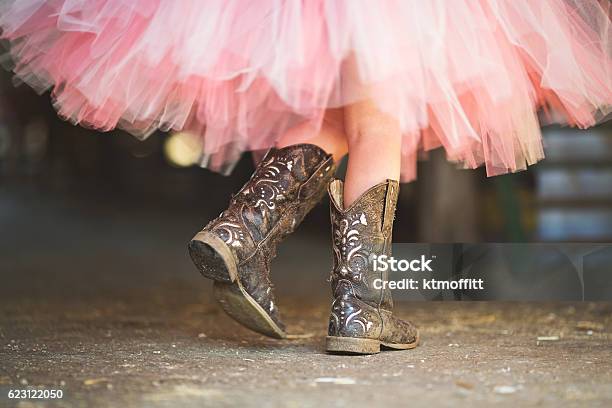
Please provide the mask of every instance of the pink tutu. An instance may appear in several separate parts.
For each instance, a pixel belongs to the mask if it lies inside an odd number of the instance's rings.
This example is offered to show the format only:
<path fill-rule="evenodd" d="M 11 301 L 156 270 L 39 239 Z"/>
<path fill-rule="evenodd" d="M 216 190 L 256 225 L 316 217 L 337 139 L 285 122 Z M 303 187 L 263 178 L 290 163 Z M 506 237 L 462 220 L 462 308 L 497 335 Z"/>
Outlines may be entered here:
<path fill-rule="evenodd" d="M 471 168 L 485 164 L 489 175 L 520 170 L 544 157 L 537 110 L 542 109 L 543 119 L 587 128 L 608 113 L 612 104 L 612 41 L 609 0 L 482 0 L 322 1 L 76 0 L 5 0 L 0 6 L 2 37 L 9 40 L 15 75 L 41 92 L 51 88 L 54 103 L 60 115 L 70 121 L 106 131 L 118 126 L 143 137 L 155 130 L 190 130 L 203 136 L 202 164 L 217 170 L 236 161 L 242 151 L 269 148 L 287 128 L 308 121 L 319 127 L 326 109 L 346 105 L 367 97 L 399 121 L 403 134 L 402 181 L 414 179 L 418 153 L 443 145 L 449 158 Z M 343 82 L 343 67 L 349 59 L 356 68 L 356 77 Z"/>

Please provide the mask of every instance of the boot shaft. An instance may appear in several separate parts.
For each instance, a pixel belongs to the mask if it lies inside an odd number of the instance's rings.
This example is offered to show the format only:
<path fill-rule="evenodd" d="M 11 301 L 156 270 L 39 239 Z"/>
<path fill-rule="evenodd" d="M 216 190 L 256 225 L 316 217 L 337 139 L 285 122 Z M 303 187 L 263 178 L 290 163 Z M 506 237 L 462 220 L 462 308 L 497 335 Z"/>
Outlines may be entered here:
<path fill-rule="evenodd" d="M 337 299 L 342 297 L 346 299 L 353 297 L 374 307 L 390 310 L 393 305 L 389 289 L 375 289 L 375 280 L 386 281 L 388 277 L 388 271 L 373 271 L 373 260 L 375 256 L 391 255 L 392 229 L 399 188 L 399 182 L 392 180 L 388 180 L 369 189 L 349 207 L 345 208 L 343 202 L 343 183 L 339 180 L 333 180 L 329 187 L 334 263 L 331 277 L 333 296 Z"/>
<path fill-rule="evenodd" d="M 271 148 L 258 165 L 252 176 L 231 200 L 228 208 L 216 219 L 211 222 L 205 229 L 216 231 L 219 235 L 232 249 L 241 262 L 251 257 L 257 248 L 273 252 L 277 242 L 290 233 L 299 225 L 305 216 L 321 199 L 325 193 L 325 189 L 335 170 L 332 157 L 316 146 L 309 144 L 300 144 L 279 149 Z"/>

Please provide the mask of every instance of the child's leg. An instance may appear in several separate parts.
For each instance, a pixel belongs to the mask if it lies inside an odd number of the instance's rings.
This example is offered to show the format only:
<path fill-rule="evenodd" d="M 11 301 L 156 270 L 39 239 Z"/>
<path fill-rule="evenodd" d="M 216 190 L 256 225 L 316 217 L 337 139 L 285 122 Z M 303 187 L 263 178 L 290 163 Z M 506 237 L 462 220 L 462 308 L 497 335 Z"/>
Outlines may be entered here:
<path fill-rule="evenodd" d="M 381 111 L 373 100 L 369 96 L 373 94 L 368 85 L 363 83 L 359 67 L 354 57 L 350 56 L 344 63 L 342 69 L 342 88 L 347 97 L 359 97 L 358 102 L 345 106 L 343 110 L 344 116 L 344 128 L 348 143 L 349 157 L 348 166 L 344 186 L 344 204 L 347 208 L 366 191 L 371 187 L 389 179 L 399 181 L 400 173 L 401 149 L 401 133 L 398 121 L 391 116 Z"/>
<path fill-rule="evenodd" d="M 344 130 L 344 126 L 343 113 L 341 109 L 328 109 L 320 130 L 315 136 L 316 131 L 311 123 L 305 123 L 291 129 L 284 134 L 277 143 L 277 147 L 281 148 L 302 143 L 308 143 L 316 145 L 328 153 L 333 155 L 335 163 L 347 154 L 347 142 Z"/>
<path fill-rule="evenodd" d="M 387 281 L 387 272 L 374 270 L 370 260 L 379 255 L 391 256 L 391 243 L 394 214 L 399 192 L 399 184 L 401 152 L 401 131 L 397 120 L 381 111 L 371 97 L 372 93 L 360 81 L 354 60 L 349 59 L 345 65 L 342 79 L 347 98 L 359 97 L 358 102 L 344 107 L 345 130 L 348 142 L 349 160 L 345 183 L 339 180 L 332 181 L 329 187 L 334 265 L 330 279 L 334 298 L 331 309 L 326 348 L 329 352 L 370 354 L 379 352 L 382 345 L 396 349 L 410 349 L 418 345 L 418 331 L 413 324 L 392 316 L 392 298 L 390 289 L 377 288 L 376 280 Z"/>
<path fill-rule="evenodd" d="M 349 159 L 344 188 L 344 204 L 347 208 L 369 188 L 388 179 L 399 180 L 400 172 L 401 148 L 401 134 L 398 122 L 390 116 L 380 111 L 373 101 L 367 100 L 344 107 L 345 128 L 348 142 Z"/>
<path fill-rule="evenodd" d="M 326 348 L 329 352 L 370 354 L 379 352 L 382 345 L 396 349 L 409 349 L 418 345 L 418 329 L 411 323 L 392 316 L 392 297 L 390 289 L 378 287 L 375 281 L 387 282 L 389 273 L 375 270 L 370 260 L 382 255 L 390 257 L 392 253 L 391 243 L 394 214 L 399 192 L 399 185 L 401 149 L 401 132 L 396 120 L 380 111 L 372 100 L 366 99 L 344 108 L 345 128 L 348 136 L 349 158 L 347 173 L 344 184 L 339 180 L 332 181 L 329 188 L 334 265 L 330 279 L 334 298 L 331 309 Z"/>

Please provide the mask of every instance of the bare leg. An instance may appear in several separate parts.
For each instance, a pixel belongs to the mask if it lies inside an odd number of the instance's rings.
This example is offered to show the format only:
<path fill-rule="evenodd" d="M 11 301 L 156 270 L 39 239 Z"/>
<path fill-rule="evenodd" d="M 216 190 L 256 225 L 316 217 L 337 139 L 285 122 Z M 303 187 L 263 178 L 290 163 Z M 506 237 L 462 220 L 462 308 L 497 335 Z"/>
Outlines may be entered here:
<path fill-rule="evenodd" d="M 347 208 L 369 188 L 388 179 L 399 180 L 401 155 L 401 134 L 398 122 L 390 116 L 380 111 L 373 101 L 366 100 L 344 107 L 345 127 L 348 141 L 349 159 L 344 188 L 344 204 Z"/>
<path fill-rule="evenodd" d="M 366 191 L 371 187 L 387 180 L 399 180 L 400 174 L 401 150 L 401 133 L 398 121 L 390 115 L 381 111 L 371 97 L 373 93 L 369 87 L 361 83 L 359 68 L 355 59 L 352 55 L 344 63 L 342 69 L 342 85 L 343 91 L 348 97 L 356 98 L 357 102 L 344 107 L 344 129 L 347 137 L 349 154 L 348 166 L 344 186 L 344 204 L 347 208 Z"/>
<path fill-rule="evenodd" d="M 316 130 L 313 124 L 307 122 L 291 129 L 280 138 L 277 144 L 279 148 L 302 143 L 308 143 L 316 145 L 328 153 L 333 155 L 335 163 L 342 159 L 348 150 L 346 137 L 344 131 L 344 126 L 343 113 L 341 109 L 330 109 L 326 111 L 325 117 L 320 130 L 315 134 Z"/>

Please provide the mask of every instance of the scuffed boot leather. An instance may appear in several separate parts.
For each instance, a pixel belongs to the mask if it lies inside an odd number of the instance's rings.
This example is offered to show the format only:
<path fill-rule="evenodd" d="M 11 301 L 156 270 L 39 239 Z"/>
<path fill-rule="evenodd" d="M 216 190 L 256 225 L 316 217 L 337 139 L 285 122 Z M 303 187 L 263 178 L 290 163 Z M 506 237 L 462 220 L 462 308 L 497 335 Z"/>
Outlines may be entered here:
<path fill-rule="evenodd" d="M 371 188 L 348 208 L 344 208 L 343 199 L 343 182 L 335 179 L 329 185 L 330 206 L 333 240 L 334 262 L 331 279 L 334 300 L 332 306 L 326 344 L 327 351 L 332 352 L 367 354 L 379 353 L 381 345 L 396 349 L 407 349 L 416 347 L 418 343 L 418 332 L 415 326 L 411 323 L 392 316 L 393 304 L 390 289 L 375 289 L 374 280 L 386 281 L 388 273 L 373 270 L 373 257 L 377 255 L 391 255 L 392 228 L 399 188 L 398 181 L 388 180 Z"/>
<path fill-rule="evenodd" d="M 214 290 L 215 296 L 225 311 L 237 321 L 255 331 L 272 337 L 283 338 L 287 336 L 276 305 L 270 277 L 270 263 L 275 254 L 277 244 L 297 227 L 306 215 L 322 198 L 335 170 L 332 157 L 317 146 L 309 144 L 300 144 L 279 149 L 272 148 L 260 162 L 251 178 L 231 200 L 228 208 L 193 238 L 189 245 L 190 256 L 202 274 L 215 281 Z"/>

